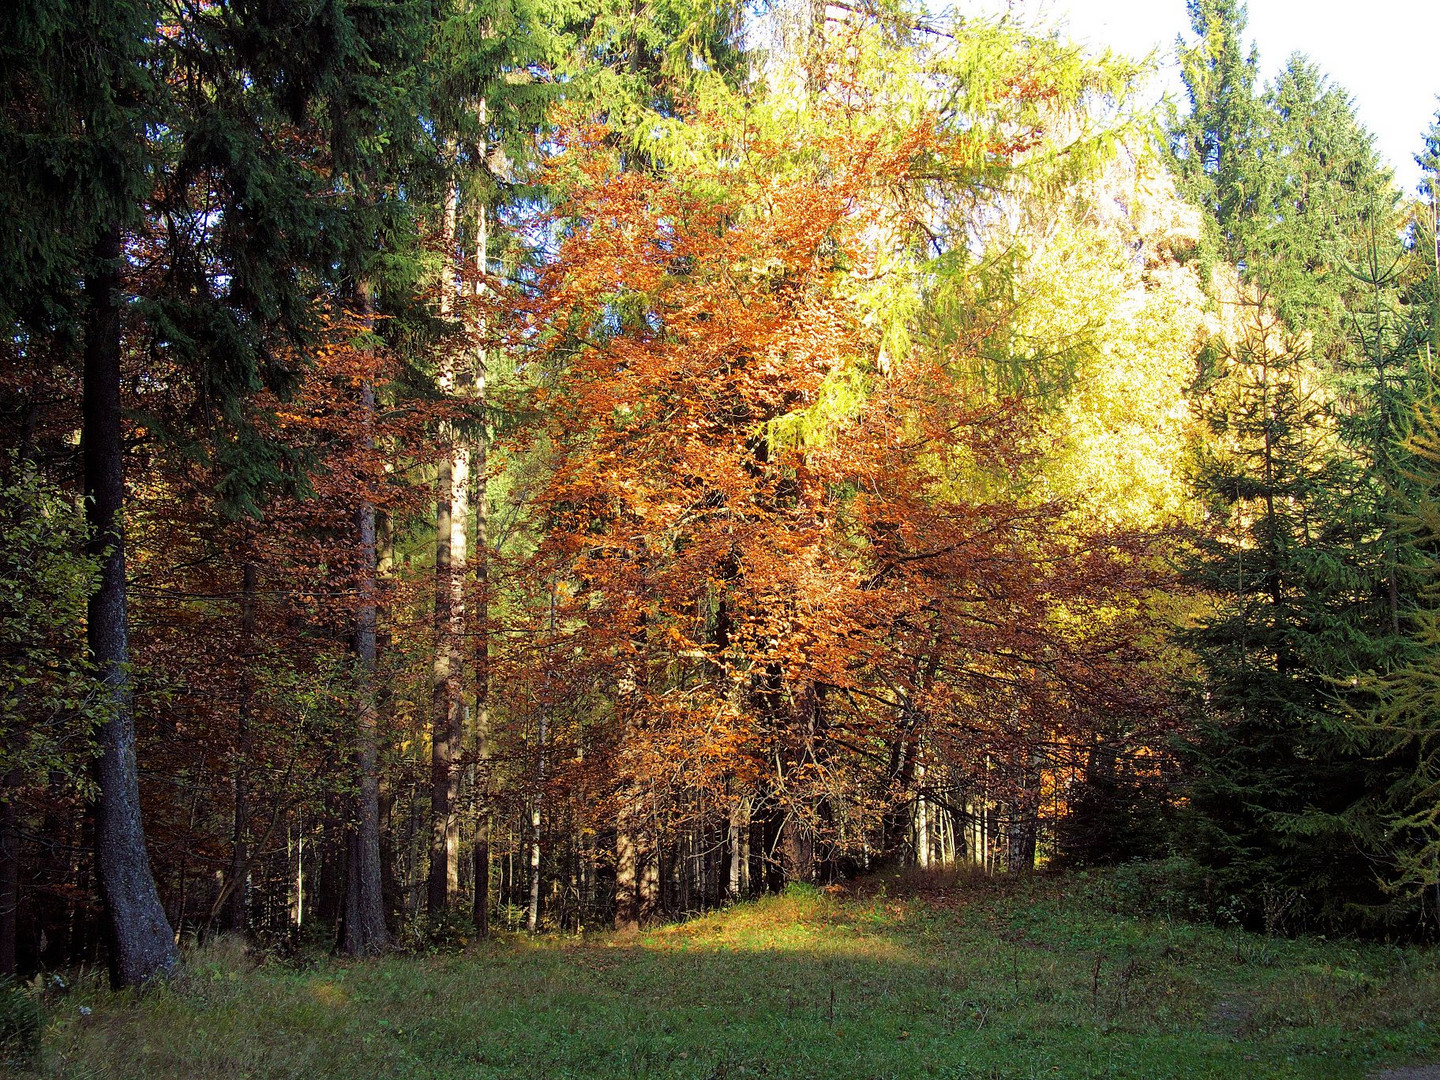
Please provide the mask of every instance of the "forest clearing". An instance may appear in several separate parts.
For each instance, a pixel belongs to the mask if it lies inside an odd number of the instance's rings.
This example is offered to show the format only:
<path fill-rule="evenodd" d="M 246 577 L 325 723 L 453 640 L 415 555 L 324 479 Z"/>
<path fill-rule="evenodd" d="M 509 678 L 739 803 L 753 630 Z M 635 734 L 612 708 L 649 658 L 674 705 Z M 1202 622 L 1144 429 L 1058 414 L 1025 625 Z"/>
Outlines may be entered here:
<path fill-rule="evenodd" d="M 951 10 L 896 0 L 26 0 L 0 6 L 0 1058 L 44 1076 L 559 1076 L 1350 1077 L 1435 1061 L 1440 929 L 1440 113 L 1414 139 L 1415 177 L 1402 188 L 1347 91 L 1301 53 L 1262 65 L 1241 0 L 1187 0 L 1168 101 L 1153 94 L 1161 61 L 1072 40 L 1041 4 Z"/>
<path fill-rule="evenodd" d="M 858 895 L 804 887 L 633 936 L 605 932 L 531 938 L 524 935 L 358 964 L 313 956 L 300 963 L 252 964 L 235 939 L 222 939 L 190 956 L 184 984 L 139 998 L 113 997 L 88 978 L 54 1002 L 46 1059 L 35 1077 L 188 1080 L 221 1075 L 256 1078 L 553 1078 L 953 1078 L 1159 1080 L 1361 1080 L 1383 1064 L 1413 1061 L 1440 1053 L 1440 964 L 1432 954 L 1356 942 L 1286 941 L 1152 916 L 1116 915 L 1116 879 L 1078 877 L 1017 887 L 940 874 L 864 882 Z M 1119 888 L 1135 888 L 1143 878 L 1132 873 Z"/>

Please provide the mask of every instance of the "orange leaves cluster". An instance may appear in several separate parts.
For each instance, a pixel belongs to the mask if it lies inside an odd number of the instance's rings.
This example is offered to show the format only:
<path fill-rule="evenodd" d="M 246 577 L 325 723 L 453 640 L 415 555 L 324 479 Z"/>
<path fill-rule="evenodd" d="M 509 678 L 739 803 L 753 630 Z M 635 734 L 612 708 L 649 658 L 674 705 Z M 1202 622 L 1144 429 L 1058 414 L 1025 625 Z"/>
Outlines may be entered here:
<path fill-rule="evenodd" d="M 608 689 L 619 730 L 617 772 L 659 790 L 747 791 L 786 807 L 832 805 L 841 790 L 858 806 L 891 781 L 877 766 L 925 720 L 928 741 L 962 764 L 1063 742 L 1079 711 L 1141 708 L 1120 635 L 1065 633 L 1060 612 L 1073 623 L 1138 588 L 1131 540 L 1065 535 L 1061 507 L 1022 495 L 1024 410 L 957 379 L 942 358 L 919 354 L 881 373 L 876 334 L 847 296 L 847 276 L 873 270 L 876 224 L 914 168 L 952 151 L 932 122 L 855 141 L 842 130 L 770 146 L 757 139 L 729 163 L 681 177 L 615 170 L 603 132 L 589 130 L 573 140 L 556 168 L 585 179 L 557 210 L 559 253 L 518 322 L 548 329 L 538 350 L 563 379 L 547 396 L 555 469 L 540 502 L 547 526 L 538 561 L 577 583 L 575 652 Z M 802 447 L 773 437 L 773 422 L 816 407 L 828 378 L 865 371 L 870 394 L 823 445 Z M 969 496 L 956 471 L 986 478 L 995 495 Z"/>

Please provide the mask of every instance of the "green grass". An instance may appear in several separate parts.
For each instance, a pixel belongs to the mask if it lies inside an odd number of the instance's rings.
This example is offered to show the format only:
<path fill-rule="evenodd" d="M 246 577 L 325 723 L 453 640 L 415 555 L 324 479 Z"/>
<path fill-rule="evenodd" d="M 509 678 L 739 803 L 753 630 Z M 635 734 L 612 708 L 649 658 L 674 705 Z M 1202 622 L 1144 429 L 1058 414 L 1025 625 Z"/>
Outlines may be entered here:
<path fill-rule="evenodd" d="M 194 954 L 184 983 L 140 995 L 112 995 L 92 979 L 48 1005 L 44 1052 L 34 1075 L 50 1077 L 239 1078 L 673 1078 L 806 1077 L 1145 1078 L 1360 1078 L 1380 1064 L 1440 1059 L 1440 964 L 1431 952 L 1349 942 L 1283 941 L 1187 924 L 1115 916 L 1074 880 L 1013 887 L 934 883 L 921 890 L 872 882 L 863 895 L 835 896 L 804 889 L 628 939 L 607 935 L 496 940 L 450 955 L 413 955 L 349 964 L 327 958 L 308 967 L 248 963 L 233 942 Z"/>

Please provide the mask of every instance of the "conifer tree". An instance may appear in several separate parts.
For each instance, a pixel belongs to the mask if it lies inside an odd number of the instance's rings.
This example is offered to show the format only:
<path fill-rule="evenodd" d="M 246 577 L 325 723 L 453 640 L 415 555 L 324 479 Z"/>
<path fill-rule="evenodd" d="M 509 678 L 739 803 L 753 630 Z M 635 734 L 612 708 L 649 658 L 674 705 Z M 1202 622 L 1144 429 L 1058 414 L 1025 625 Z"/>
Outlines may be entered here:
<path fill-rule="evenodd" d="M 1196 492 L 1212 506 L 1190 577 L 1215 598 L 1218 613 L 1188 637 L 1203 665 L 1202 725 L 1191 747 L 1194 812 L 1182 844 L 1209 866 L 1247 919 L 1273 927 L 1343 921 L 1346 903 L 1372 903 L 1377 896 L 1363 857 L 1375 855 L 1373 819 L 1362 810 L 1366 792 L 1386 781 L 1359 749 L 1359 734 L 1345 706 L 1362 701 L 1350 685 L 1364 673 L 1389 666 L 1397 652 L 1403 569 L 1389 520 L 1402 469 L 1393 448 L 1398 410 L 1408 375 L 1398 332 L 1394 198 L 1388 178 L 1347 97 L 1304 58 L 1295 55 L 1263 93 L 1256 94 L 1254 52 L 1241 64 L 1244 9 L 1230 4 L 1194 4 L 1199 42 L 1182 52 L 1193 113 L 1174 129 L 1173 144 L 1181 174 L 1210 217 L 1216 256 L 1239 268 L 1238 300 L 1224 297 L 1225 274 L 1212 275 L 1222 305 L 1247 311 L 1200 387 L 1198 400 L 1210 431 L 1197 464 Z"/>
<path fill-rule="evenodd" d="M 1344 752 L 1347 724 L 1338 706 L 1334 676 L 1365 671 L 1374 665 L 1363 630 L 1373 598 L 1364 568 L 1356 566 L 1357 539 L 1370 528 L 1364 508 L 1354 511 L 1363 476 L 1339 443 L 1320 380 L 1298 337 L 1252 295 L 1235 301 L 1235 334 L 1209 357 L 1209 384 L 1200 400 L 1206 435 L 1196 452 L 1195 490 L 1207 507 L 1207 520 L 1187 576 L 1215 598 L 1215 610 L 1184 637 L 1202 661 L 1203 718 L 1190 750 L 1191 810 L 1182 844 L 1210 870 L 1216 906 L 1270 932 L 1343 921 L 1345 905 L 1365 895 L 1372 876 L 1343 816 L 1366 781 L 1358 754 Z"/>
<path fill-rule="evenodd" d="M 281 5 L 211 5 L 180 9 L 128 0 L 108 5 L 53 3 L 6 8 L 0 30 L 6 64 L 0 79 L 0 146 L 17 166 L 0 179 L 0 211 L 25 225 L 0 239 L 0 314 L 17 361 L 40 373 L 48 365 L 83 368 L 83 445 L 92 551 L 101 569 L 88 620 L 91 656 L 106 677 L 113 703 L 100 730 L 96 864 L 109 916 L 111 973 L 118 985 L 144 982 L 175 967 L 174 939 L 154 886 L 140 824 L 124 559 L 125 456 L 130 434 L 121 376 L 144 355 L 165 357 L 167 386 L 189 400 L 180 425 L 150 424 L 153 430 L 220 465 L 222 496 L 231 513 L 255 513 L 266 490 L 294 476 L 300 464 L 250 429 L 244 400 L 262 387 L 283 393 L 295 387 L 321 313 L 392 234 L 366 179 L 396 185 L 399 173 L 381 174 L 374 164 L 383 153 L 407 161 L 416 117 L 406 59 L 423 22 L 419 5 L 327 6 L 318 16 Z"/>
<path fill-rule="evenodd" d="M 1235 242 L 1235 236 L 1255 204 L 1254 159 L 1258 137 L 1258 108 L 1255 96 L 1259 56 L 1253 45 L 1245 46 L 1247 15 L 1243 0 L 1187 0 L 1187 11 L 1197 40 L 1193 44 L 1179 43 L 1180 70 L 1190 99 L 1190 113 L 1181 121 L 1172 121 L 1171 142 L 1182 194 L 1205 210 L 1210 257 L 1224 256 Z"/>
<path fill-rule="evenodd" d="M 109 970 L 116 986 L 136 985 L 173 971 L 179 955 L 153 880 L 140 814 L 128 633 L 123 510 L 125 499 L 121 397 L 122 335 L 126 311 L 124 235 L 140 222 L 151 156 L 145 126 L 162 109 L 163 87 L 155 77 L 154 32 L 159 9 L 142 1 L 107 5 L 54 4 L 10 7 L 0 19 L 0 41 L 5 42 L 0 150 L 17 165 L 0 184 L 0 214 L 23 227 L 8 229 L 0 247 L 0 318 L 27 354 L 82 352 L 84 487 L 90 533 L 86 549 L 99 565 L 98 580 L 88 602 L 89 654 L 105 683 L 108 715 L 98 732 L 95 862 L 108 917 Z"/>

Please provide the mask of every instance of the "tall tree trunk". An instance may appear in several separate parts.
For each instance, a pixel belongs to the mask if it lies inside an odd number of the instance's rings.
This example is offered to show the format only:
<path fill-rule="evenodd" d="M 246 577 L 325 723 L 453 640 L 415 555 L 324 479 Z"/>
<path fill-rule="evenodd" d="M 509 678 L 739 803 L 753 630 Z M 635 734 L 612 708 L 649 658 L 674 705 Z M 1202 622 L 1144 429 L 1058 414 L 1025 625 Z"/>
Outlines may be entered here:
<path fill-rule="evenodd" d="M 749 866 L 750 802 L 749 795 L 738 797 L 731 809 L 728 826 L 728 842 L 730 857 L 727 897 L 732 903 L 749 895 Z"/>
<path fill-rule="evenodd" d="M 486 493 L 486 436 L 482 433 L 477 452 L 476 485 L 475 575 L 477 580 L 477 608 L 474 622 L 476 635 L 475 656 L 475 702 L 474 723 L 476 770 L 476 812 L 475 835 L 472 855 L 473 873 L 472 918 L 479 936 L 487 936 L 489 931 L 490 839 L 493 822 L 490 762 L 491 757 L 489 696 L 490 680 L 489 662 L 488 543 L 488 499 Z M 477 376 L 477 382 L 483 389 L 483 374 Z"/>
<path fill-rule="evenodd" d="M 250 762 L 249 729 L 253 695 L 253 675 L 251 668 L 255 658 L 255 603 L 258 579 L 258 566 L 248 557 L 242 569 L 241 640 L 240 654 L 242 663 L 240 698 L 237 713 L 237 732 L 233 773 L 232 847 L 229 891 L 223 926 L 233 933 L 245 933 L 248 919 L 249 891 L 246 879 L 249 873 L 249 855 L 247 841 L 248 805 L 248 770 Z"/>
<path fill-rule="evenodd" d="M 354 641 L 356 661 L 356 724 L 355 761 L 358 785 L 354 816 L 348 835 L 347 880 L 342 947 L 351 956 L 377 955 L 390 944 L 385 920 L 380 855 L 378 769 L 378 716 L 375 693 L 377 611 L 376 602 L 377 549 L 376 542 L 376 509 L 368 494 L 357 509 L 356 520 L 360 567 L 356 586 L 359 594 Z M 361 389 L 362 450 L 374 450 L 375 392 L 372 376 L 368 372 Z M 362 281 L 356 291 L 361 315 L 369 328 L 373 310 L 369 282 Z"/>
<path fill-rule="evenodd" d="M 640 921 L 639 874 L 640 870 L 639 853 L 636 830 L 635 808 L 638 798 L 634 791 L 622 794 L 622 801 L 617 820 L 616 841 L 616 872 L 615 925 L 617 930 L 624 932 L 638 932 Z"/>
<path fill-rule="evenodd" d="M 785 882 L 809 882 L 814 880 L 814 845 L 812 832 L 794 811 L 790 810 L 785 813 L 781 826 L 780 844 L 783 878 Z"/>
<path fill-rule="evenodd" d="M 457 654 L 464 628 L 464 582 L 469 454 L 451 421 L 441 422 L 438 435 L 442 450 L 437 469 L 433 688 L 432 693 L 431 840 L 427 903 L 431 917 L 441 916 L 458 893 L 459 824 L 457 811 L 464 715 Z M 439 306 L 441 319 L 449 323 L 454 314 L 455 264 L 458 222 L 458 189 L 452 180 L 447 192 L 442 223 L 444 254 Z M 455 358 L 450 340 L 442 341 L 437 382 L 441 393 L 452 397 L 456 388 Z M 452 141 L 447 152 L 453 168 L 455 149 Z"/>
<path fill-rule="evenodd" d="M 639 873 L 638 906 L 639 920 L 647 923 L 657 915 L 661 908 L 661 847 L 659 834 L 652 820 L 641 834 L 638 849 Z"/>
<path fill-rule="evenodd" d="M 476 608 L 473 624 L 475 639 L 475 699 L 474 722 L 477 769 L 477 818 L 473 856 L 474 895 L 472 913 L 477 932 L 484 937 L 489 931 L 489 903 L 490 835 L 493 817 L 490 766 L 490 661 L 490 589 L 488 473 L 489 428 L 486 416 L 488 371 L 485 322 L 477 323 L 474 387 L 480 426 L 475 445 L 472 474 L 475 515 L 474 576 L 476 583 Z M 488 214 L 483 202 L 477 212 L 476 270 L 475 293 L 478 302 L 485 290 L 488 267 Z M 482 125 L 488 115 L 484 99 L 479 105 Z"/>
<path fill-rule="evenodd" d="M 96 816 L 96 867 L 106 911 L 110 977 L 116 987 L 136 986 L 175 970 L 179 961 L 175 941 L 155 886 L 141 821 L 129 663 L 124 535 L 123 530 L 124 488 L 121 401 L 121 235 L 118 228 L 108 231 L 95 245 L 96 267 L 84 285 L 88 303 L 84 364 L 82 438 L 90 554 L 100 561 L 100 579 L 88 602 L 87 637 L 90 654 L 105 684 L 109 714 L 98 730 L 100 752 L 95 768 L 99 797 Z"/>
<path fill-rule="evenodd" d="M 447 448 L 438 461 L 434 599 L 434 647 L 432 669 L 431 753 L 431 832 L 427 900 L 429 914 L 434 918 L 445 913 L 450 892 L 449 883 L 452 873 L 452 851 L 449 840 L 453 810 L 451 787 L 454 774 L 451 736 L 456 705 L 453 695 L 451 613 L 451 462 Z M 449 438 L 448 425 L 444 424 L 441 433 L 442 442 Z"/>
<path fill-rule="evenodd" d="M 12 770 L 4 778 L 0 796 L 0 977 L 13 976 L 17 969 L 18 921 L 20 867 L 20 844 L 18 800 L 21 776 L 18 770 Z"/>
<path fill-rule="evenodd" d="M 397 872 L 394 816 L 395 798 L 394 784 L 381 782 L 379 791 L 380 831 L 380 853 L 383 899 L 387 925 L 393 934 L 397 929 L 405 907 L 404 896 Z M 377 511 L 377 666 L 383 672 L 387 656 L 393 644 L 392 619 L 388 598 L 392 589 L 395 551 L 393 522 L 389 511 Z M 378 720 L 382 732 L 393 732 L 394 696 L 383 675 L 376 695 Z"/>
<path fill-rule="evenodd" d="M 545 696 L 538 718 L 537 733 L 537 765 L 536 784 L 530 812 L 531 839 L 530 854 L 530 893 L 526 927 L 533 933 L 538 927 L 540 908 L 542 821 L 542 809 L 546 780 L 547 727 L 552 683 L 552 659 L 550 651 L 553 647 L 556 622 L 556 582 L 552 580 L 549 613 L 549 638 L 546 651 Z"/>
<path fill-rule="evenodd" d="M 915 860 L 917 868 L 926 869 L 930 866 L 930 848 L 931 844 L 929 810 L 928 803 L 922 786 L 917 792 L 914 810 L 914 838 Z M 925 768 L 923 764 L 917 764 L 915 774 L 917 784 L 923 785 Z"/>

